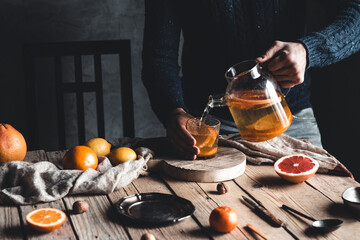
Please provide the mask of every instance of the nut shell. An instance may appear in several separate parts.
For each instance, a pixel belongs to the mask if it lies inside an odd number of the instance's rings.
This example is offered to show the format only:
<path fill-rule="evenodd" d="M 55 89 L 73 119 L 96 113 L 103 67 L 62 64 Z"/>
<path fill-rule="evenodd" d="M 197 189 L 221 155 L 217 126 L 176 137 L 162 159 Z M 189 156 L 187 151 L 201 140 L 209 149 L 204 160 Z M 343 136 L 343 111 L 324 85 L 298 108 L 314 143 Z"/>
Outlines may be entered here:
<path fill-rule="evenodd" d="M 227 193 L 230 189 L 230 187 L 226 184 L 222 182 L 222 183 L 217 184 L 217 191 L 219 194 L 223 194 Z"/>
<path fill-rule="evenodd" d="M 153 234 L 149 233 L 146 233 L 142 235 L 141 240 L 156 240 L 155 236 Z"/>
<path fill-rule="evenodd" d="M 86 201 L 82 200 L 79 200 L 73 203 L 73 212 L 77 214 L 80 214 L 85 212 L 88 211 L 89 207 L 89 205 Z"/>

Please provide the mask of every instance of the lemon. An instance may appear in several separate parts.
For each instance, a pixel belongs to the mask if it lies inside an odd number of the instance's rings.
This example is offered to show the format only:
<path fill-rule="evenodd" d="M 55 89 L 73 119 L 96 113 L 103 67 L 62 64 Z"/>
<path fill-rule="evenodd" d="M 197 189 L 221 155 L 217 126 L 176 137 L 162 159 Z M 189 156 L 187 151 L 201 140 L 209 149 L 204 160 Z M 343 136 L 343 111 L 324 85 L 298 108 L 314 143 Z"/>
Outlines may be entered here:
<path fill-rule="evenodd" d="M 110 152 L 111 144 L 106 141 L 105 139 L 101 138 L 95 138 L 88 140 L 84 145 L 89 147 L 93 150 L 94 150 L 97 156 L 105 156 L 109 154 Z"/>
<path fill-rule="evenodd" d="M 112 151 L 108 156 L 108 157 L 111 162 L 113 166 L 123 163 L 130 160 L 135 160 L 137 159 L 137 155 L 133 149 L 126 147 L 119 147 Z"/>

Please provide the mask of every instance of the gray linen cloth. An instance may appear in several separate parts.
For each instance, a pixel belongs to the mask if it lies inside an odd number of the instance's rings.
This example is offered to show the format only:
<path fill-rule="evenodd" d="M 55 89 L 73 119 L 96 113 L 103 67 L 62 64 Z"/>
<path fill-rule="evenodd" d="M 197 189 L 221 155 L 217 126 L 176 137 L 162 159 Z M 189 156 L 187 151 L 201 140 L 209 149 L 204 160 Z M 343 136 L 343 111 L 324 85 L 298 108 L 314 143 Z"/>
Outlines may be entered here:
<path fill-rule="evenodd" d="M 247 161 L 257 165 L 264 164 L 272 164 L 277 160 L 284 156 L 296 153 L 302 153 L 318 161 L 320 165 L 318 171 L 320 173 L 337 174 L 353 177 L 350 171 L 338 160 L 324 149 L 314 145 L 306 139 L 296 139 L 285 134 L 282 134 L 270 140 L 262 142 L 249 142 L 241 138 L 242 137 L 238 134 L 233 134 L 219 137 L 219 145 L 226 146 L 230 146 L 238 149 L 243 152 L 246 156 Z"/>
<path fill-rule="evenodd" d="M 148 149 L 144 148 L 140 148 L 135 150 L 138 155 L 138 159 L 134 161 L 128 161 L 113 167 L 107 157 L 98 157 L 101 161 L 96 170 L 90 169 L 85 171 L 77 170 L 65 170 L 58 168 L 56 164 L 46 161 L 42 161 L 34 163 L 25 161 L 13 161 L 0 166 L 0 203 L 29 204 L 54 201 L 72 194 L 108 194 L 125 186 L 130 183 L 146 170 L 146 163 L 154 154 Z"/>

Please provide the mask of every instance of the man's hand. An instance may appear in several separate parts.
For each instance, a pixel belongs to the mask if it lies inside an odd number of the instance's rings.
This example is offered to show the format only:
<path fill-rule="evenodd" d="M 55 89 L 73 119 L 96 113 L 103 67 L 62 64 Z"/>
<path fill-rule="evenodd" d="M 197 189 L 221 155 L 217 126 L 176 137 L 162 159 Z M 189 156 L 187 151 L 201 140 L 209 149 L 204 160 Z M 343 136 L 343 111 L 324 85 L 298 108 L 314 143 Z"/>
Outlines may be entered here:
<path fill-rule="evenodd" d="M 181 108 L 178 108 L 173 110 L 173 111 L 167 122 L 166 130 L 167 132 L 167 136 L 175 150 L 176 150 L 187 159 L 195 160 L 200 151 L 195 145 L 196 141 L 194 137 L 187 131 L 186 127 L 186 123 L 188 119 L 193 117 Z"/>
<path fill-rule="evenodd" d="M 307 53 L 305 47 L 300 43 L 275 41 L 273 45 L 267 51 L 263 56 L 257 58 L 256 61 L 265 65 L 275 78 L 278 82 L 281 87 L 286 88 L 290 88 L 302 83 L 303 83 L 306 66 L 307 62 L 306 57 Z"/>

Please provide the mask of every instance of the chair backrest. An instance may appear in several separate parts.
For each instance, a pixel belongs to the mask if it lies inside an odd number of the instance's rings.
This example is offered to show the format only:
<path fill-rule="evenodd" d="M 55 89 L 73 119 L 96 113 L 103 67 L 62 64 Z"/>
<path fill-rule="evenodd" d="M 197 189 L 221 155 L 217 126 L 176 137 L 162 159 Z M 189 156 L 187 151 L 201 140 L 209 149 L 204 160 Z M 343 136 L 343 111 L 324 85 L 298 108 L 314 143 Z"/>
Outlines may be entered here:
<path fill-rule="evenodd" d="M 49 43 L 27 44 L 23 47 L 24 69 L 27 93 L 28 126 L 28 141 L 29 149 L 39 149 L 39 130 L 38 83 L 35 68 L 35 58 L 49 57 L 53 58 L 56 93 L 59 149 L 66 149 L 64 102 L 64 94 L 71 93 L 76 94 L 77 123 L 78 135 L 78 143 L 81 144 L 85 142 L 84 93 L 93 91 L 96 95 L 96 102 L 97 124 L 98 136 L 105 138 L 105 131 L 102 72 L 101 56 L 105 54 L 119 54 L 120 72 L 121 98 L 122 105 L 123 133 L 124 137 L 135 137 L 132 85 L 131 64 L 130 40 L 110 40 L 108 41 L 63 42 Z M 61 58 L 71 56 L 74 58 L 74 68 L 75 82 L 63 82 L 62 62 Z M 82 56 L 87 55 L 93 56 L 94 82 L 83 82 Z"/>

